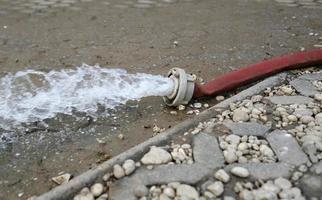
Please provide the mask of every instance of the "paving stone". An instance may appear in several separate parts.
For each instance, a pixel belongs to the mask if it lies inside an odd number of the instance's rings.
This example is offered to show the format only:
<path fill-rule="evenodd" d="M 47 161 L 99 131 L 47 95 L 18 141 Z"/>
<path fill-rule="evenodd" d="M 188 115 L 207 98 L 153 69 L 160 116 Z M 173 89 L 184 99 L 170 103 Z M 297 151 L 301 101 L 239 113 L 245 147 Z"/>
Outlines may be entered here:
<path fill-rule="evenodd" d="M 194 137 L 193 144 L 193 153 L 194 159 L 196 163 L 203 164 L 209 166 L 223 166 L 225 161 L 224 160 L 223 154 L 220 148 L 216 137 L 208 135 L 209 134 L 204 133 L 200 133 Z"/>
<path fill-rule="evenodd" d="M 154 168 L 156 169 L 150 170 L 141 170 L 135 173 L 135 177 L 141 180 L 142 183 L 146 185 L 163 184 L 171 182 L 183 182 L 189 184 L 194 184 L 206 176 L 213 173 L 213 172 L 210 168 L 206 168 L 205 166 L 197 164 L 191 165 L 182 164 L 180 165 L 176 165 L 172 164 L 174 165 L 161 166 Z"/>
<path fill-rule="evenodd" d="M 248 135 L 259 136 L 263 137 L 270 129 L 270 127 L 262 125 L 258 123 L 253 122 L 243 123 L 233 123 L 229 122 L 231 123 L 224 123 L 224 124 L 227 128 L 231 130 L 232 134 L 238 135 L 241 136 Z"/>
<path fill-rule="evenodd" d="M 265 180 L 274 179 L 279 177 L 283 177 L 288 178 L 291 176 L 292 168 L 288 164 L 284 163 L 246 163 L 244 164 L 236 164 L 228 165 L 225 169 L 226 171 L 230 171 L 233 167 L 239 166 L 248 169 L 251 178 L 254 179 L 258 179 Z"/>
<path fill-rule="evenodd" d="M 291 165 L 293 165 L 297 166 L 307 162 L 309 160 L 308 159 L 305 153 L 304 153 L 299 145 L 292 135 L 288 134 L 286 131 L 276 130 L 267 135 L 266 138 L 270 145 L 273 150 L 277 156 L 279 161 L 287 163 Z"/>
<path fill-rule="evenodd" d="M 309 81 L 298 78 L 290 82 L 290 85 L 294 87 L 301 95 L 308 96 L 312 96 L 318 92 L 317 88 Z"/>
<path fill-rule="evenodd" d="M 322 80 L 322 73 L 312 73 L 310 74 L 305 74 L 298 77 L 298 79 L 310 80 L 311 81 L 318 80 Z"/>
<path fill-rule="evenodd" d="M 267 97 L 268 100 L 275 104 L 281 104 L 285 105 L 296 104 L 306 104 L 314 101 L 313 100 L 313 99 L 308 97 L 302 96 L 273 96 L 271 97 Z"/>
<path fill-rule="evenodd" d="M 316 87 L 312 84 L 312 81 L 317 80 L 322 80 L 322 73 L 314 73 L 312 74 L 305 74 L 290 82 L 290 86 L 291 85 L 301 94 L 305 96 L 313 96 L 314 94 L 319 93 L 319 92 Z"/>

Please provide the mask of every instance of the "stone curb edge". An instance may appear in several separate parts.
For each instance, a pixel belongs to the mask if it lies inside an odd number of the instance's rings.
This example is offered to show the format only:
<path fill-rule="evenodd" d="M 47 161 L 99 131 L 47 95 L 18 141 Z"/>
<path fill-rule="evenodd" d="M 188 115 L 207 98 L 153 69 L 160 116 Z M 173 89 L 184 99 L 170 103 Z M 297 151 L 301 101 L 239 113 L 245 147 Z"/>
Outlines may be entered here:
<path fill-rule="evenodd" d="M 130 149 L 120 154 L 101 164 L 95 168 L 91 169 L 72 179 L 69 183 L 64 185 L 58 186 L 36 198 L 36 200 L 64 200 L 70 199 L 80 190 L 84 187 L 93 184 L 98 178 L 102 176 L 106 173 L 110 171 L 115 164 L 123 163 L 127 159 L 132 158 L 137 158 L 149 150 L 149 147 L 155 145 L 161 145 L 165 143 L 175 136 L 188 130 L 198 125 L 199 123 L 215 116 L 217 113 L 216 109 L 221 108 L 226 108 L 230 103 L 242 100 L 248 97 L 259 93 L 268 87 L 272 87 L 279 84 L 285 80 L 287 73 L 282 73 L 266 79 L 252 86 L 229 98 L 202 112 L 198 115 L 190 119 L 184 121 L 170 129 L 142 143 L 137 145 Z"/>

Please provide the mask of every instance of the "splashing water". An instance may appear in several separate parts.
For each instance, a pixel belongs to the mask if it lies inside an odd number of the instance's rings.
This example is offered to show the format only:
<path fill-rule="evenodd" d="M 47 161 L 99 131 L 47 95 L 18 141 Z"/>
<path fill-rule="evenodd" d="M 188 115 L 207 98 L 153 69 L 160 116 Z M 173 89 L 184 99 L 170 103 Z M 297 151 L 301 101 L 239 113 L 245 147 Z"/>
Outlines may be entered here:
<path fill-rule="evenodd" d="M 98 105 L 102 105 L 106 108 L 113 109 L 117 106 L 125 103 L 129 100 L 138 100 L 143 97 L 152 96 L 164 96 L 170 94 L 173 87 L 173 82 L 169 79 L 162 76 L 141 73 L 133 74 L 128 74 L 125 70 L 119 69 L 108 69 L 97 66 L 84 65 L 75 69 L 68 69 L 57 71 L 44 72 L 32 70 L 21 71 L 14 74 L 9 74 L 0 79 L 0 127 L 4 129 L 19 124 L 40 121 L 45 119 L 54 117 L 57 113 L 70 114 L 74 111 L 83 112 L 90 115 L 95 115 L 98 109 Z"/>

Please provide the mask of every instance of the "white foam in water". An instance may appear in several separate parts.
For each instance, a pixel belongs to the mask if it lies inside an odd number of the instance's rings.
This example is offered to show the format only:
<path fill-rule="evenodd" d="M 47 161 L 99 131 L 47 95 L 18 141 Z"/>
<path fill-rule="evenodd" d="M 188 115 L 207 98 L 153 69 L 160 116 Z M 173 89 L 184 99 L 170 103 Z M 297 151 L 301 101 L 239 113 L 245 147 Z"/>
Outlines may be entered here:
<path fill-rule="evenodd" d="M 39 71 L 31 70 L 22 71 L 15 74 L 9 74 L 0 79 L 0 127 L 4 128 L 23 123 L 33 122 L 54 117 L 57 113 L 72 114 L 73 110 L 86 113 L 90 115 L 97 113 L 99 103 L 107 108 L 112 109 L 119 105 L 124 104 L 129 100 L 138 100 L 143 97 L 152 96 L 164 96 L 170 94 L 173 87 L 173 82 L 169 79 L 162 76 L 139 73 L 135 74 L 128 74 L 125 70 L 119 69 L 110 69 L 93 66 L 83 65 L 75 69 L 67 69 L 60 71 L 51 71 L 47 73 Z"/>

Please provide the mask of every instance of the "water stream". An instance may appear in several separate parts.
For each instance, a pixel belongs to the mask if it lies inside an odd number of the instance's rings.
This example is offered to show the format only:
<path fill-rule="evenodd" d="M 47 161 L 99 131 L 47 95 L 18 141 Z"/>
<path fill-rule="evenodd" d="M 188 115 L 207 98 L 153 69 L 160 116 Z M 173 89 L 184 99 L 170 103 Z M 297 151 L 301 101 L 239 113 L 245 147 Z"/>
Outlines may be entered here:
<path fill-rule="evenodd" d="M 59 113 L 71 115 L 75 112 L 81 112 L 95 117 L 100 106 L 109 109 L 113 109 L 120 105 L 124 104 L 130 100 L 138 100 L 143 97 L 152 96 L 161 96 L 168 95 L 171 91 L 173 87 L 173 82 L 169 79 L 162 76 L 141 73 L 131 74 L 122 69 L 109 69 L 98 66 L 90 66 L 85 64 L 75 69 L 66 69 L 59 71 L 41 72 L 43 71 L 29 70 L 21 71 L 14 74 L 8 74 L 0 79 L 0 128 L 5 129 L 9 129 L 20 124 L 41 121 L 45 119 L 52 118 Z"/>

